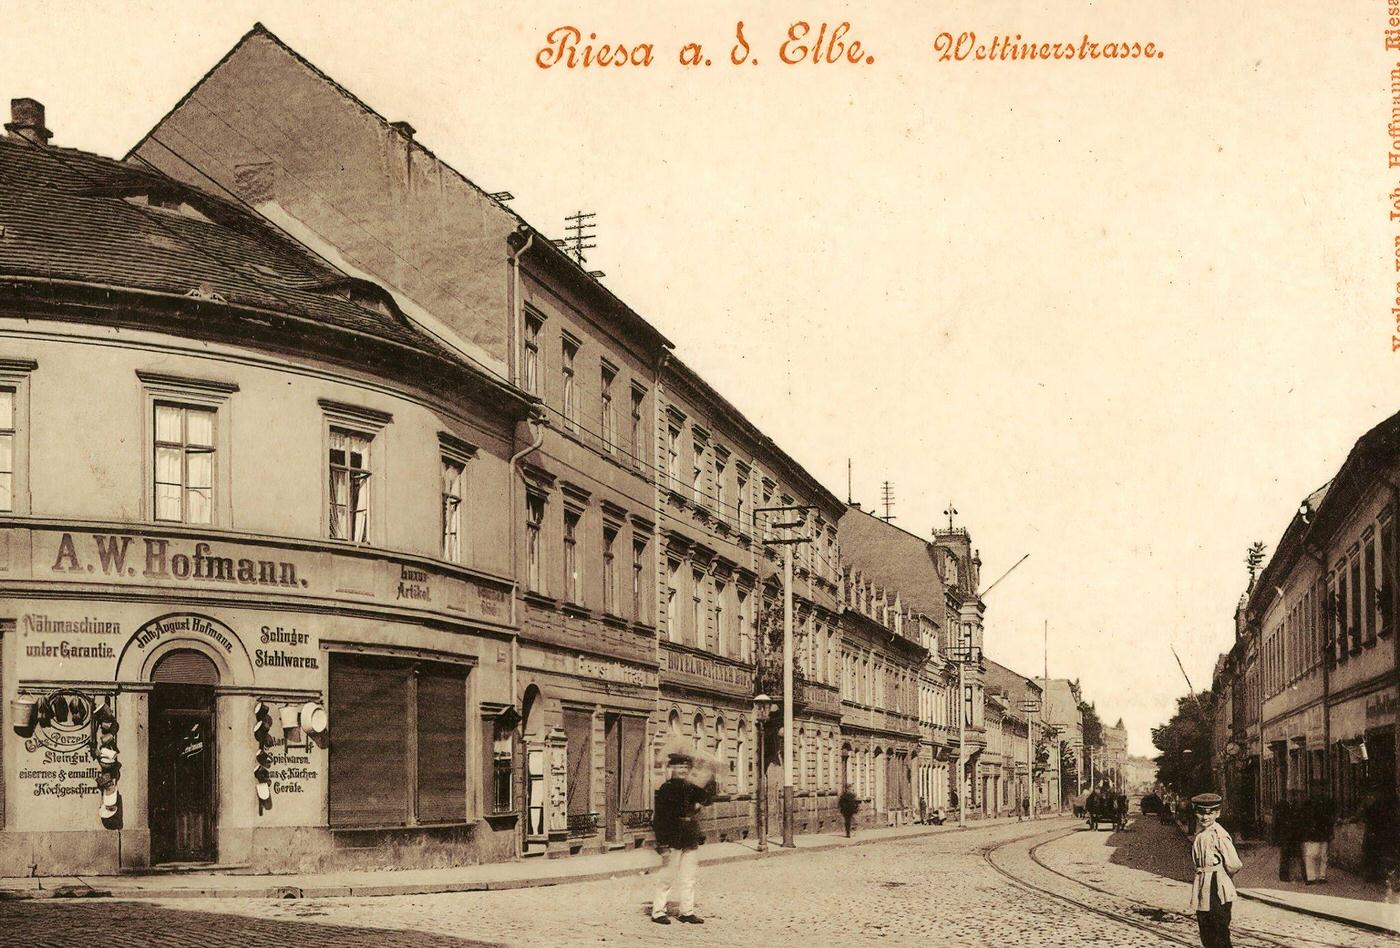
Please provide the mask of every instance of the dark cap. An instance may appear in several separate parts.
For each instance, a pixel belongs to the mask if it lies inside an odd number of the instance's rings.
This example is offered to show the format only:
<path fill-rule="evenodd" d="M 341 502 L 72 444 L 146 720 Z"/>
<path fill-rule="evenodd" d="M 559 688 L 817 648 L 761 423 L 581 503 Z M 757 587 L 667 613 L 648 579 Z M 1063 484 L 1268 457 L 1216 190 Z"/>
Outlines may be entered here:
<path fill-rule="evenodd" d="M 668 755 L 668 765 L 687 764 L 692 763 L 693 758 L 687 754 L 679 752 L 673 752 Z"/>
<path fill-rule="evenodd" d="M 1192 798 L 1191 802 L 1195 810 L 1202 813 L 1208 813 L 1217 811 L 1221 808 L 1222 802 L 1220 795 L 1213 793 L 1202 793 Z"/>

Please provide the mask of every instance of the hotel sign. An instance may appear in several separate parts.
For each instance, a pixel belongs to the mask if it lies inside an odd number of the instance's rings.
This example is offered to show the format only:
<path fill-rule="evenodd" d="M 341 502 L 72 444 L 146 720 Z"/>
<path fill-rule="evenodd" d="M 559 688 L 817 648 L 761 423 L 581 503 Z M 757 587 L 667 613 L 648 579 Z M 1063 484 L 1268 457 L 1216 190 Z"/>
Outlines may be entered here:
<path fill-rule="evenodd" d="M 663 643 L 664 661 L 662 668 L 662 681 L 742 695 L 751 695 L 753 690 L 753 674 L 751 669 L 741 665 L 733 664 L 704 655 L 679 650 Z"/>

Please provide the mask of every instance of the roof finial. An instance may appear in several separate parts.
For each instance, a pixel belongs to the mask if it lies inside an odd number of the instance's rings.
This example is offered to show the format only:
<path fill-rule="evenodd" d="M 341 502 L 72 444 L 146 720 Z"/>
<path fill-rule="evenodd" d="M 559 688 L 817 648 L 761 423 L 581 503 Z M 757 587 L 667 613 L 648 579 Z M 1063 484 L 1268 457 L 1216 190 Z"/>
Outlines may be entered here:
<path fill-rule="evenodd" d="M 949 521 L 948 528 L 951 532 L 954 528 L 954 518 L 958 513 L 951 500 L 950 501 L 946 510 L 945 508 L 944 514 L 948 517 Z"/>

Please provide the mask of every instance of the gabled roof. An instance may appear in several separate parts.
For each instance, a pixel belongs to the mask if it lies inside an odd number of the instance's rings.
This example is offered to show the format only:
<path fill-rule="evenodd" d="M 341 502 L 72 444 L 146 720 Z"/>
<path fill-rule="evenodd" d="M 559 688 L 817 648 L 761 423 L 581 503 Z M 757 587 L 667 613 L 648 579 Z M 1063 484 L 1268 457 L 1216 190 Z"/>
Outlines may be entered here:
<path fill-rule="evenodd" d="M 985 671 L 984 683 L 987 690 L 995 690 L 1007 693 L 1009 706 L 1019 712 L 1018 702 L 1025 700 L 1041 700 L 1043 689 L 1034 679 L 1020 674 L 990 659 L 984 659 Z"/>
<path fill-rule="evenodd" d="M 946 614 L 943 578 L 938 569 L 935 550 L 930 542 L 892 525 L 852 505 L 840 518 L 838 532 L 842 562 L 888 589 L 897 591 L 905 606 L 930 618 L 941 626 Z"/>
<path fill-rule="evenodd" d="M 408 151 L 422 156 L 511 221 L 520 235 L 534 234 L 530 254 L 564 276 L 573 285 L 601 299 L 604 309 L 628 327 L 665 349 L 673 344 L 655 327 L 546 236 L 513 210 L 426 146 L 413 134 L 406 135 L 401 123 L 392 122 L 280 38 L 260 22 L 256 22 L 223 57 L 202 76 L 161 119 L 127 153 L 126 160 L 143 160 L 139 153 L 147 142 L 154 141 L 165 151 L 171 151 L 170 146 L 156 137 L 157 131 L 200 92 L 201 88 L 246 46 L 264 41 L 279 50 L 384 130 L 402 137 Z M 176 157 L 204 177 L 206 172 L 193 166 L 184 155 Z M 444 273 L 442 282 L 451 282 L 452 276 Z"/>
<path fill-rule="evenodd" d="M 0 277 L 53 281 L 190 297 L 301 317 L 434 355 L 446 355 L 445 350 L 394 312 L 388 294 L 370 282 L 351 280 L 240 207 L 156 173 L 93 154 L 0 138 Z M 183 215 L 131 199 L 156 194 L 188 205 L 199 213 Z M 371 305 L 353 302 L 356 295 Z"/>

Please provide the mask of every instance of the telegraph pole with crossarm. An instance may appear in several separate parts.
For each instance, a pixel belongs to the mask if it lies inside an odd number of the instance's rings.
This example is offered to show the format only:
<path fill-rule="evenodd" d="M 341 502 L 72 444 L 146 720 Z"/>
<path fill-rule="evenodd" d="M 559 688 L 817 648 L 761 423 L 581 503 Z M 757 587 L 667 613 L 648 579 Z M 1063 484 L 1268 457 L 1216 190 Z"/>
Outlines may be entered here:
<path fill-rule="evenodd" d="M 795 518 L 773 523 L 769 526 L 775 530 L 789 531 L 785 537 L 766 536 L 763 542 L 767 546 L 782 546 L 784 550 L 783 571 L 784 599 L 783 680 L 783 744 L 782 847 L 794 848 L 793 732 L 793 687 L 794 667 L 793 644 L 793 546 L 811 541 L 797 532 L 806 526 L 806 514 L 812 508 L 800 506 L 756 508 L 755 513 L 791 515 Z"/>

